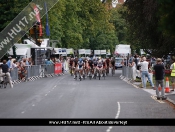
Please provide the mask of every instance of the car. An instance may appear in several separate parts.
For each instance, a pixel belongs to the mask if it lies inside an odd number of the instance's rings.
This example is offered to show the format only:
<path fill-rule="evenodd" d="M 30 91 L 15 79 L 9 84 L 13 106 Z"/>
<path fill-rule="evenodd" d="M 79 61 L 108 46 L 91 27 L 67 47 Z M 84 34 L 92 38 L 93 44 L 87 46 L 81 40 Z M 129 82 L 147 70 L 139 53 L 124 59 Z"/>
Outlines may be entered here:
<path fill-rule="evenodd" d="M 123 59 L 124 58 L 115 58 L 115 68 L 117 69 L 118 68 L 122 68 L 122 64 L 121 63 Z"/>

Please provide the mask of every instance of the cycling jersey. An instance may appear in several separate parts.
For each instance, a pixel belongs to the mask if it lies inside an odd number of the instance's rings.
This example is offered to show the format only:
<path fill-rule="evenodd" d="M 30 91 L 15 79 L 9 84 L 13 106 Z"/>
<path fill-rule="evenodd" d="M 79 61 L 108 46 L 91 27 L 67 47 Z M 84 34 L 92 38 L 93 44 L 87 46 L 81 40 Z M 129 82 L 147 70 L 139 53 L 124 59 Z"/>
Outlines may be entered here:
<path fill-rule="evenodd" d="M 74 60 L 75 66 L 76 67 L 78 63 L 78 61 L 76 60 Z"/>
<path fill-rule="evenodd" d="M 70 60 L 70 63 L 69 63 L 71 67 L 73 64 L 73 60 Z"/>
<path fill-rule="evenodd" d="M 93 62 L 94 66 L 97 66 L 97 61 L 95 59 Z"/>
<path fill-rule="evenodd" d="M 88 63 L 91 68 L 93 67 L 93 61 L 91 60 L 89 60 Z"/>
<path fill-rule="evenodd" d="M 103 67 L 107 66 L 106 65 L 105 61 L 104 63 L 103 61 Z"/>
<path fill-rule="evenodd" d="M 111 62 L 112 66 L 114 66 L 115 65 L 115 61 L 113 59 Z"/>
<path fill-rule="evenodd" d="M 100 68 L 103 66 L 103 62 L 98 62 L 97 66 Z"/>
<path fill-rule="evenodd" d="M 79 60 L 78 63 L 79 68 L 82 68 L 84 63 L 83 61 L 80 62 Z"/>

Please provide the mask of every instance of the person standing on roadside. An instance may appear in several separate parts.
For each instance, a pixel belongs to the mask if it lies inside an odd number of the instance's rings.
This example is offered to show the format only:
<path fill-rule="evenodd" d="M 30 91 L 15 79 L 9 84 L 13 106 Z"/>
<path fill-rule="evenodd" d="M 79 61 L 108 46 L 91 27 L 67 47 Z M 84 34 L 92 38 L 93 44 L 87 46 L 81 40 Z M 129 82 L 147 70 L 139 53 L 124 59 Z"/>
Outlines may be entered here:
<path fill-rule="evenodd" d="M 147 76 L 148 80 L 150 83 L 153 89 L 154 89 L 154 85 L 151 79 L 150 80 L 150 76 L 148 70 L 148 64 L 150 64 L 146 61 L 146 57 L 143 57 L 142 60 L 142 62 L 140 62 L 141 67 L 140 71 L 141 69 L 141 75 L 143 86 L 142 88 L 146 88 L 146 78 Z"/>
<path fill-rule="evenodd" d="M 9 71 L 9 67 L 6 63 L 6 60 L 3 60 L 3 64 L 0 65 L 1 70 L 2 68 L 2 74 L 1 72 L 0 77 L 6 76 L 11 88 L 13 88 L 13 85 Z"/>
<path fill-rule="evenodd" d="M 156 90 L 157 100 L 160 100 L 159 89 L 158 90 L 159 86 L 160 85 L 162 89 L 161 90 L 161 96 L 162 100 L 165 100 L 166 99 L 165 95 L 164 86 L 164 74 L 165 76 L 164 71 L 164 65 L 162 64 L 162 60 L 159 58 L 157 58 L 156 62 L 158 63 L 156 64 L 155 64 L 153 68 L 155 71 L 155 76 L 156 86 Z"/>
<path fill-rule="evenodd" d="M 175 58 L 173 61 L 173 65 L 172 63 L 170 67 L 171 72 L 171 76 L 172 86 L 172 90 L 170 91 L 174 91 L 175 87 Z"/>

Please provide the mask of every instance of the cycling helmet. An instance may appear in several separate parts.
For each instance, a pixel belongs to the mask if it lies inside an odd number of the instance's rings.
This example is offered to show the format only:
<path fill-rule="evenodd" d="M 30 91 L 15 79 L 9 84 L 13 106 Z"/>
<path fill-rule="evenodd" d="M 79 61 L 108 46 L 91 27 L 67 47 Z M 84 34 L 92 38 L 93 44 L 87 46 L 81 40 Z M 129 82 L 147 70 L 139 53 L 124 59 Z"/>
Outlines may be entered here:
<path fill-rule="evenodd" d="M 79 58 L 79 61 L 82 62 L 84 60 L 81 58 Z"/>

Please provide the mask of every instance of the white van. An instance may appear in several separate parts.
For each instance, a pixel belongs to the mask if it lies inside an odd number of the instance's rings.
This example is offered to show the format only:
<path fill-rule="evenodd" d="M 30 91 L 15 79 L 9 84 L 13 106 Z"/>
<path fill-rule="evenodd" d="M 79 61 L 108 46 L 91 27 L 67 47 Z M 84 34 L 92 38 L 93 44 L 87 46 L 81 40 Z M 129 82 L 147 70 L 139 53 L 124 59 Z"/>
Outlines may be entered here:
<path fill-rule="evenodd" d="M 121 63 L 123 59 L 124 58 L 117 58 L 116 56 L 115 61 L 115 68 L 117 69 L 118 68 L 122 68 L 122 64 Z"/>

